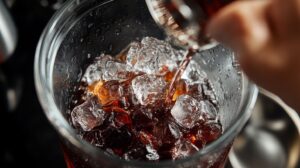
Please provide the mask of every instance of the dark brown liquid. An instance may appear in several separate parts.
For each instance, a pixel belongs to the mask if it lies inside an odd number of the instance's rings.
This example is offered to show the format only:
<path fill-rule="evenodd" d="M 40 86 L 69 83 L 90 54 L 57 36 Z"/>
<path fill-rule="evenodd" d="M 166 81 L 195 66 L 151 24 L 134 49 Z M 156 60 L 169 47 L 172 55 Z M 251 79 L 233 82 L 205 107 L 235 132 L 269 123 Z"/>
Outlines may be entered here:
<path fill-rule="evenodd" d="M 175 99 L 184 94 L 195 94 L 193 86 L 187 90 L 187 86 L 179 77 L 182 75 L 178 75 L 176 80 L 173 79 L 173 93 L 169 102 L 162 101 L 158 101 L 153 104 L 145 106 L 139 105 L 134 105 L 134 100 L 124 99 L 118 97 L 114 97 L 116 90 L 116 86 L 121 85 L 126 89 L 130 89 L 130 81 L 128 81 L 121 83 L 115 81 L 111 82 L 100 82 L 88 88 L 89 92 L 94 93 L 92 99 L 99 100 L 103 105 L 103 109 L 106 114 L 104 123 L 90 131 L 84 131 L 75 126 L 77 129 L 80 136 L 87 141 L 109 153 L 114 154 L 129 160 L 156 160 L 155 158 L 147 157 L 148 153 L 146 147 L 149 145 L 156 150 L 160 160 L 170 160 L 178 158 L 172 149 L 176 146 L 176 142 L 179 142 L 181 138 L 183 143 L 186 141 L 194 145 L 199 149 L 216 139 L 222 134 L 222 128 L 219 123 L 209 124 L 210 119 L 198 120 L 193 128 L 184 128 L 176 124 L 171 114 L 171 109 L 174 104 L 174 99 Z M 202 98 L 204 100 L 210 100 L 202 93 L 198 93 Z M 80 101 L 82 97 L 88 97 L 85 95 L 81 95 L 74 98 Z M 202 88 L 210 88 L 209 83 L 205 83 Z M 80 105 L 81 104 L 76 104 L 72 106 Z M 175 76 L 174 72 L 171 76 Z M 176 132 L 181 132 L 177 135 Z"/>
<path fill-rule="evenodd" d="M 71 112 L 68 117 L 71 125 L 76 129 L 80 137 L 95 146 L 109 154 L 118 156 L 127 160 L 144 160 L 149 161 L 172 160 L 180 159 L 191 155 L 199 150 L 209 143 L 217 139 L 222 133 L 222 127 L 218 119 L 216 114 L 211 115 L 213 110 L 217 112 L 218 108 L 212 95 L 206 93 L 212 93 L 213 91 L 210 81 L 206 78 L 202 82 L 194 84 L 190 84 L 181 77 L 195 52 L 194 50 L 189 50 L 185 55 L 184 59 L 179 65 L 177 71 L 164 68 L 162 69 L 165 73 L 157 75 L 151 75 L 144 72 L 122 72 L 123 76 L 127 80 L 112 80 L 106 81 L 102 80 L 96 81 L 91 84 L 84 82 L 75 90 L 70 107 Z M 136 79 L 145 77 L 145 80 L 141 80 L 142 83 L 149 78 L 149 85 L 145 89 L 155 84 L 155 78 L 159 78 L 164 85 L 158 95 L 151 95 L 147 97 L 152 102 L 147 104 L 140 103 L 136 95 L 133 91 L 133 84 Z M 126 64 L 126 55 L 129 53 L 121 53 L 119 57 L 107 57 L 108 60 L 121 64 Z M 188 104 L 186 105 L 178 105 L 179 99 Z M 73 162 L 70 167 L 75 166 L 82 163 L 77 160 L 77 163 Z M 73 156 L 69 153 L 68 160 Z M 179 106 L 179 108 L 174 110 L 175 106 Z M 99 56 L 96 60 L 102 60 Z M 160 99 L 154 99 L 155 96 Z"/>
<path fill-rule="evenodd" d="M 220 123 L 216 122 L 212 124 L 208 121 L 214 120 L 205 115 L 203 120 L 195 121 L 195 125 L 189 129 L 178 125 L 171 114 L 171 110 L 175 103 L 176 99 L 182 95 L 197 95 L 197 100 L 214 102 L 209 95 L 205 95 L 205 91 L 212 89 L 208 78 L 205 83 L 201 85 L 202 92 L 199 92 L 199 86 L 188 86 L 181 78 L 183 73 L 195 52 L 190 49 L 186 54 L 184 59 L 176 72 L 169 72 L 164 75 L 164 79 L 168 84 L 165 90 L 165 101 L 156 101 L 152 104 L 144 106 L 135 103 L 136 100 L 132 99 L 132 95 L 126 95 L 118 98 L 117 89 L 120 85 L 124 89 L 125 93 L 130 93 L 130 84 L 135 77 L 144 74 L 132 74 L 131 78 L 125 82 L 111 81 L 99 81 L 92 85 L 82 84 L 74 94 L 73 103 L 70 107 L 71 110 L 80 105 L 88 99 L 94 101 L 98 101 L 102 110 L 104 111 L 102 124 L 93 128 L 92 130 L 86 131 L 71 122 L 71 115 L 69 115 L 70 122 L 77 131 L 81 138 L 109 154 L 118 156 L 128 160 L 144 160 L 148 161 L 171 160 L 183 158 L 179 151 L 178 145 L 183 145 L 190 150 L 187 155 L 191 155 L 209 143 L 217 139 L 222 133 L 222 127 Z M 199 5 L 199 11 L 203 13 L 206 19 L 212 17 L 218 10 L 232 0 L 195 0 L 192 2 Z M 75 153 L 64 146 L 65 156 L 69 168 L 80 167 L 93 167 L 82 158 L 80 153 Z M 230 147 L 224 148 L 221 155 L 210 162 L 210 167 L 216 168 L 223 167 Z M 205 27 L 206 22 L 202 22 L 200 26 Z"/>

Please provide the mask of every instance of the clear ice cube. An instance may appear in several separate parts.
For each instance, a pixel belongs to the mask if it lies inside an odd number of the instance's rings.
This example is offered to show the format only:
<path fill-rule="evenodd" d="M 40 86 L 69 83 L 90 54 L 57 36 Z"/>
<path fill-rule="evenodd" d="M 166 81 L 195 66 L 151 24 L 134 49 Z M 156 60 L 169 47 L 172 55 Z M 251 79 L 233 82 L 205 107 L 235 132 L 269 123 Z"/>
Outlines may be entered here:
<path fill-rule="evenodd" d="M 75 126 L 79 127 L 78 126 L 83 130 L 86 131 L 90 131 L 94 128 L 102 124 L 103 124 L 104 121 L 107 115 L 106 114 L 101 108 L 96 98 L 93 98 L 86 100 L 84 103 L 76 107 L 72 110 L 71 115 L 72 122 Z"/>
<path fill-rule="evenodd" d="M 152 49 L 156 48 L 157 52 L 167 56 L 173 60 L 177 61 L 181 61 L 183 59 L 185 51 L 183 50 L 179 50 L 172 47 L 168 42 L 151 37 L 146 37 L 142 39 L 141 43 L 144 47 L 148 48 L 152 48 Z"/>
<path fill-rule="evenodd" d="M 126 59 L 126 63 L 132 67 L 135 65 L 138 59 L 138 55 L 141 48 L 141 47 L 140 43 L 136 42 L 132 42 L 129 46 L 130 46 L 128 51 Z"/>
<path fill-rule="evenodd" d="M 195 145 L 188 141 L 184 139 L 180 139 L 175 143 L 175 147 L 172 150 L 172 157 L 174 160 L 179 159 L 180 159 L 190 156 L 196 152 L 200 150 L 195 146 Z"/>
<path fill-rule="evenodd" d="M 113 58 L 109 55 L 105 55 L 103 54 L 97 58 L 95 62 L 88 67 L 84 75 L 83 76 L 82 81 L 83 81 L 90 85 L 97 81 L 106 80 L 104 81 L 116 80 L 123 81 L 128 79 L 133 72 L 132 71 L 131 67 L 125 64 L 120 63 L 113 60 Z"/>
<path fill-rule="evenodd" d="M 103 69 L 105 68 L 105 64 L 109 61 L 113 60 L 113 58 L 111 56 L 102 54 L 102 55 L 96 58 L 95 62 L 90 65 L 89 65 L 84 74 L 82 78 L 82 81 L 85 82 L 90 85 L 97 81 L 103 80 L 102 76 L 103 74 Z"/>
<path fill-rule="evenodd" d="M 215 92 L 213 86 L 210 82 L 211 81 L 205 81 L 205 83 L 203 84 L 201 84 L 203 94 L 204 94 L 206 98 L 210 100 L 214 105 L 217 105 L 218 103 L 217 98 L 215 94 Z"/>
<path fill-rule="evenodd" d="M 204 143 L 208 143 L 218 138 L 222 133 L 222 126 L 216 121 L 211 121 L 204 124 L 202 128 L 198 130 L 196 135 L 197 139 L 199 139 Z"/>
<path fill-rule="evenodd" d="M 86 71 L 82 79 L 82 81 L 86 82 L 86 83 L 90 84 L 94 83 L 94 82 L 102 79 L 101 71 L 98 69 L 97 64 L 91 64 L 86 70 Z"/>
<path fill-rule="evenodd" d="M 153 38 L 149 37 L 145 37 L 141 42 L 141 44 L 133 43 L 132 43 L 127 56 L 127 64 L 133 66 L 135 70 L 143 72 L 149 74 L 155 74 L 160 75 L 165 73 L 168 71 L 172 71 L 176 68 L 178 67 L 178 62 L 181 57 L 182 59 L 183 52 L 179 50 L 173 49 L 171 45 L 163 41 Z"/>
<path fill-rule="evenodd" d="M 201 112 L 201 116 L 207 120 L 213 120 L 217 119 L 217 110 L 215 106 L 213 104 L 206 100 L 207 101 L 200 101 L 199 104 L 199 108 Z"/>
<path fill-rule="evenodd" d="M 171 114 L 177 123 L 181 126 L 186 128 L 190 128 L 194 127 L 200 116 L 199 103 L 197 100 L 192 97 L 188 95 L 182 95 L 178 97 L 175 103 L 175 104 L 171 110 Z"/>
<path fill-rule="evenodd" d="M 125 64 L 120 63 L 112 61 L 108 61 L 103 71 L 102 79 L 106 81 L 114 80 L 123 81 L 128 80 L 130 76 L 132 72 L 131 73 L 131 68 Z"/>
<path fill-rule="evenodd" d="M 207 77 L 206 73 L 202 70 L 200 66 L 196 61 L 192 60 L 191 60 L 189 64 L 183 74 L 181 78 L 185 80 L 189 85 L 192 85 L 198 83 L 204 83 L 204 81 Z"/>
<path fill-rule="evenodd" d="M 165 94 L 162 92 L 164 91 L 167 84 L 164 79 L 163 77 L 159 77 L 154 75 L 141 75 L 132 80 L 132 88 L 135 95 L 138 101 L 141 105 L 145 105 L 152 104 L 158 100 L 161 100 L 163 96 L 161 95 Z"/>
<path fill-rule="evenodd" d="M 124 152 L 123 158 L 128 161 L 135 160 L 144 160 L 144 158 L 147 153 L 147 152 L 144 146 L 136 144 L 137 145 L 131 148 L 125 153 Z"/>
<path fill-rule="evenodd" d="M 199 101 L 203 100 L 204 98 L 203 93 L 202 84 L 195 84 L 191 85 L 188 85 L 188 94 L 191 95 L 191 96 Z"/>
<path fill-rule="evenodd" d="M 112 80 L 113 81 L 103 82 L 101 81 L 97 83 L 96 84 L 93 89 L 92 94 L 98 97 L 99 100 L 102 105 L 107 105 L 113 102 L 114 101 L 118 101 L 118 100 L 122 101 L 123 97 L 125 97 L 124 88 L 118 81 Z"/>
<path fill-rule="evenodd" d="M 168 125 L 168 127 L 172 136 L 174 137 L 172 138 L 179 139 L 182 135 L 182 133 L 179 128 L 175 123 L 170 122 Z"/>
<path fill-rule="evenodd" d="M 148 153 L 147 155 L 146 153 L 146 158 L 149 160 L 155 161 L 153 160 L 159 160 L 160 156 L 159 158 L 159 155 L 155 149 L 150 145 L 146 145 L 146 149 Z"/>

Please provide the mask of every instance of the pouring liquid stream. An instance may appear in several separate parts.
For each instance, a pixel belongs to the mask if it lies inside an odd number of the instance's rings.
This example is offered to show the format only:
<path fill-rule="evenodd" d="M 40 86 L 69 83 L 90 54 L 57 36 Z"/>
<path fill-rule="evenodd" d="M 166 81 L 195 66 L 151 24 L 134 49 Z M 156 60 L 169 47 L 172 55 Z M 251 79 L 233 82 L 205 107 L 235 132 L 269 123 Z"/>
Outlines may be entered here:
<path fill-rule="evenodd" d="M 212 42 L 210 38 L 206 36 L 206 31 L 205 31 L 208 20 L 217 12 L 222 8 L 235 0 L 198 0 L 182 1 L 183 3 L 178 6 L 174 1 L 152 0 L 147 0 L 150 10 L 154 15 L 156 22 L 166 29 L 167 32 L 177 39 L 180 44 L 186 45 L 190 45 L 184 58 L 174 76 L 168 89 L 166 97 L 166 103 L 170 103 L 175 92 L 175 86 L 177 82 L 178 82 L 193 56 L 198 50 L 193 49 L 192 45 L 196 43 L 201 51 L 205 45 L 210 46 L 208 44 Z M 192 12 L 193 17 L 194 17 L 193 21 L 187 20 L 186 16 L 184 12 L 179 10 L 179 7 L 184 7 Z M 193 22 L 194 24 L 199 26 L 195 30 L 195 26 L 191 26 Z M 184 36 L 185 38 L 178 40 L 179 36 Z M 182 29 L 183 26 L 187 30 Z M 195 24 L 195 21 L 199 23 Z M 190 30 L 194 29 L 193 31 Z M 189 33 L 194 32 L 191 34 Z"/>
<path fill-rule="evenodd" d="M 193 57 L 197 51 L 195 49 L 189 48 L 186 52 L 184 58 L 181 62 L 178 69 L 177 70 L 174 76 L 171 81 L 170 86 L 169 86 L 166 98 L 166 103 L 171 103 L 173 95 L 174 95 L 176 89 L 175 87 L 176 83 L 178 83 L 185 70 L 189 64 Z"/>

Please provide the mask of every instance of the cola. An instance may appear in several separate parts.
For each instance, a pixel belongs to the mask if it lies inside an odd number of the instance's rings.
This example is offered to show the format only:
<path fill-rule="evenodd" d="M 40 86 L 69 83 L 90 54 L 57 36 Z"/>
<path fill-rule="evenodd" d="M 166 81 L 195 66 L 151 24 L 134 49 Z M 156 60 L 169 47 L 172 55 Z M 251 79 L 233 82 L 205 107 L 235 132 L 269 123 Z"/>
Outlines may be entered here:
<path fill-rule="evenodd" d="M 212 83 L 197 61 L 191 60 L 182 71 L 181 75 L 175 80 L 173 79 L 183 60 L 185 55 L 185 51 L 173 48 L 170 44 L 152 37 L 145 37 L 141 41 L 133 42 L 116 56 L 112 56 L 103 54 L 95 58 L 93 63 L 88 66 L 82 78 L 81 82 L 75 89 L 68 115 L 69 122 L 76 130 L 79 136 L 94 146 L 99 148 L 108 154 L 117 156 L 127 160 L 139 160 L 155 162 L 162 160 L 176 160 L 184 158 L 194 154 L 205 146 L 218 138 L 222 133 L 222 126 L 219 120 L 218 104 Z M 74 163 L 69 163 L 69 165 L 74 165 Z M 172 90 L 170 93 L 170 85 Z"/>

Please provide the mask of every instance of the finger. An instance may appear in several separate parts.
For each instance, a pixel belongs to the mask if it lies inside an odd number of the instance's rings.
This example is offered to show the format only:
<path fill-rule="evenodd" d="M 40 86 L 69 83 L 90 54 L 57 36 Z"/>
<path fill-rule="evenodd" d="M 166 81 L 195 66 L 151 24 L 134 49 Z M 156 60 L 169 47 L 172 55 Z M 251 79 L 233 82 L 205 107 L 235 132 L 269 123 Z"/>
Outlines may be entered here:
<path fill-rule="evenodd" d="M 271 19 L 273 23 L 273 26 L 279 37 L 280 37 L 281 41 L 284 41 L 292 39 L 296 37 L 300 34 L 300 0 L 288 0 L 284 1 L 280 0 L 273 0 L 273 3 L 271 4 L 270 13 Z"/>
<path fill-rule="evenodd" d="M 214 38 L 218 41 L 232 48 L 236 51 L 242 52 L 251 53 L 256 51 L 263 47 L 270 37 L 271 36 L 269 30 L 268 23 L 266 22 L 265 9 L 267 6 L 269 1 L 265 0 L 266 1 L 238 1 L 226 7 L 222 10 L 212 19 L 208 25 L 207 30 L 208 34 Z"/>

